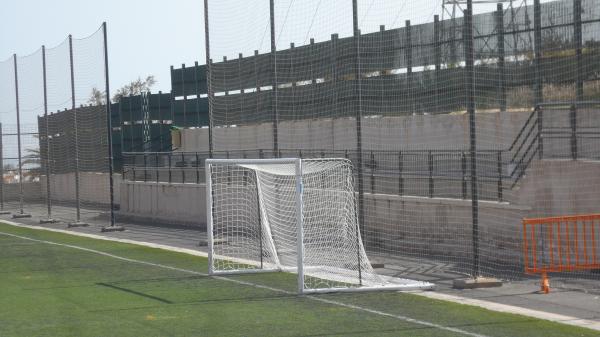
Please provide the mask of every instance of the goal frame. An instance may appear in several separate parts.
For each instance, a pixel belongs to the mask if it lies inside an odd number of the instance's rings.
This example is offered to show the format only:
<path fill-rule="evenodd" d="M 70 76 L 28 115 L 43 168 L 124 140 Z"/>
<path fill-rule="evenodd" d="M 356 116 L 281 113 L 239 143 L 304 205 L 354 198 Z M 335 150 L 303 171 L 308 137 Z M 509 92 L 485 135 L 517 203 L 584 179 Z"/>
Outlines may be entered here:
<path fill-rule="evenodd" d="M 205 163 L 206 185 L 207 217 L 208 257 L 209 275 L 227 275 L 257 273 L 274 272 L 283 271 L 279 268 L 267 268 L 243 270 L 225 271 L 217 271 L 213 269 L 214 255 L 213 222 L 212 206 L 213 208 L 212 188 L 211 169 L 213 165 L 220 164 L 236 164 L 247 165 L 270 164 L 294 165 L 295 169 L 296 184 L 297 234 L 298 238 L 297 243 L 297 263 L 298 285 L 300 292 L 304 287 L 304 272 L 303 268 L 304 256 L 304 249 L 303 240 L 304 236 L 303 229 L 303 205 L 302 160 L 297 158 L 282 158 L 278 159 L 206 159 Z"/>
<path fill-rule="evenodd" d="M 305 254 L 304 246 L 303 189 L 304 189 L 303 182 L 302 159 L 298 158 L 278 158 L 274 159 L 205 159 L 205 173 L 207 224 L 208 262 L 208 272 L 210 276 L 225 275 L 232 275 L 258 273 L 295 271 L 297 275 L 298 294 L 313 294 L 337 292 L 358 292 L 381 291 L 408 291 L 429 289 L 433 289 L 433 284 L 421 282 L 421 284 L 408 285 L 404 284 L 392 284 L 381 286 L 362 286 L 362 280 L 360 286 L 356 287 L 341 287 L 306 289 L 305 284 L 304 260 Z M 290 165 L 294 165 L 295 171 L 295 197 L 297 214 L 296 218 L 297 232 L 297 240 L 296 244 L 297 254 L 296 268 L 264 268 L 261 261 L 261 269 L 214 270 L 214 250 L 213 197 L 213 188 L 211 176 L 212 166 L 217 164 L 235 165 L 233 164 L 246 165 L 275 164 Z M 249 262 L 238 259 L 232 258 L 232 260 L 236 260 L 242 263 Z"/>

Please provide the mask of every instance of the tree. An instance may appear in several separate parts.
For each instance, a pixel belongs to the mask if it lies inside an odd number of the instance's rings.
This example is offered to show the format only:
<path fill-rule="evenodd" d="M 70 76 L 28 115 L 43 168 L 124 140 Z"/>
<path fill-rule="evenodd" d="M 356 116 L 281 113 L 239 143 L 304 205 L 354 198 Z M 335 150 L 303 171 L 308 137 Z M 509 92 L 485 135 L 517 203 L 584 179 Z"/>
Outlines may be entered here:
<path fill-rule="evenodd" d="M 122 97 L 129 96 L 138 95 L 144 92 L 149 91 L 153 87 L 156 82 L 154 75 L 148 75 L 143 81 L 140 77 L 137 80 L 133 81 L 117 90 L 112 99 L 113 103 L 118 103 Z"/>
<path fill-rule="evenodd" d="M 98 89 L 99 88 L 93 87 L 92 91 L 88 100 L 88 104 L 90 104 L 94 106 L 100 106 L 105 104 L 105 92 Z"/>

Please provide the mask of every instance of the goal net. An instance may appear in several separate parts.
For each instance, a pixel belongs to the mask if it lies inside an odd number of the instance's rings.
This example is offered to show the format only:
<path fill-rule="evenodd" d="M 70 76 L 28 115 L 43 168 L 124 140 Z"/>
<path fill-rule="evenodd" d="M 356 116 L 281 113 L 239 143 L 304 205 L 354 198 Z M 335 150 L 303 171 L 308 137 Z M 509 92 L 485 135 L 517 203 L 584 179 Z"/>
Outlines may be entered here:
<path fill-rule="evenodd" d="M 206 160 L 209 261 L 209 273 L 214 274 L 228 274 L 282 271 L 298 273 L 298 285 L 300 293 L 386 289 L 409 290 L 431 288 L 432 284 L 405 279 L 384 277 L 375 273 L 365 252 L 359 229 L 353 180 L 353 169 L 350 161 L 343 159 L 313 159 L 309 160 L 291 159 L 228 159 L 228 160 Z"/>

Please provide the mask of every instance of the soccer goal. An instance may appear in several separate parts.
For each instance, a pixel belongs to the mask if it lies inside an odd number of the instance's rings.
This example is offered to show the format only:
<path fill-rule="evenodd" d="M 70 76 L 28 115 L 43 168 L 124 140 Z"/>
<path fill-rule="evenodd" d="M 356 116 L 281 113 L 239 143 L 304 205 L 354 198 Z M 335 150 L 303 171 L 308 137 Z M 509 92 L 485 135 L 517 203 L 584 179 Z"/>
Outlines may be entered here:
<path fill-rule="evenodd" d="M 375 273 L 365 252 L 359 228 L 351 162 L 345 159 L 208 159 L 206 163 L 206 178 L 209 257 L 209 271 L 210 275 L 252 273 L 281 271 L 297 273 L 299 293 L 311 293 L 341 291 L 390 290 L 410 290 L 431 288 L 433 284 L 406 279 L 384 277 Z"/>

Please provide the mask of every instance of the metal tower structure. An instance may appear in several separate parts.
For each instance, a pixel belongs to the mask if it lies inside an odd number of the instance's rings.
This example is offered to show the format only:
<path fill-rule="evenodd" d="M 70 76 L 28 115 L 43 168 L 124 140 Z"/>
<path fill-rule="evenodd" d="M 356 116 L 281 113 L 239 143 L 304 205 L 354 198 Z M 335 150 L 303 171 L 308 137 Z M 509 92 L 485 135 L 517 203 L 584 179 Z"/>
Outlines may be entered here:
<path fill-rule="evenodd" d="M 507 4 L 504 8 L 505 25 L 504 30 L 507 36 L 506 41 L 507 47 L 515 55 L 525 50 L 533 50 L 533 45 L 532 18 L 530 15 L 529 0 L 471 0 L 473 5 Z M 444 33 L 447 39 L 454 41 L 457 35 L 460 36 L 459 32 L 463 29 L 461 25 L 457 23 L 456 18 L 462 15 L 467 5 L 468 0 L 442 0 L 442 20 L 449 20 L 450 23 L 443 26 L 446 31 Z M 450 44 L 449 58 L 453 63 L 456 59 L 456 48 L 453 47 L 454 43 Z M 476 36 L 479 33 L 475 31 Z"/>

